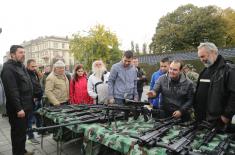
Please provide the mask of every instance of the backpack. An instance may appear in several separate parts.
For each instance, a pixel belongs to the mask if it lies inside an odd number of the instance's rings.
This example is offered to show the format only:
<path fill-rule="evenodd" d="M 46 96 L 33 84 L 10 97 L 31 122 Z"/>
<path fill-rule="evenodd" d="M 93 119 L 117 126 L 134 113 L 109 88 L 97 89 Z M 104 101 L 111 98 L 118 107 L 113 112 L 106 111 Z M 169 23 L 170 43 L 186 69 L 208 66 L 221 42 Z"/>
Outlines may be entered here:
<path fill-rule="evenodd" d="M 108 73 L 106 72 L 105 72 L 102 74 L 101 81 L 96 83 L 94 87 L 94 90 L 97 95 L 96 101 L 97 105 L 99 103 L 103 103 L 107 102 L 108 94 L 108 81 L 104 81 L 104 75 Z"/>

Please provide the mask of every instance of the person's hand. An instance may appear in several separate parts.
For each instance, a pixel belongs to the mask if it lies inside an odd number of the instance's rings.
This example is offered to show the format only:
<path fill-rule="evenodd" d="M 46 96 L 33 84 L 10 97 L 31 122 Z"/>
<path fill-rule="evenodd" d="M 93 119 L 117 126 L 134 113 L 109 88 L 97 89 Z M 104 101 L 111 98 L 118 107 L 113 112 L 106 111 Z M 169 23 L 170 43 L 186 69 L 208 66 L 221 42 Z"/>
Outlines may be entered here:
<path fill-rule="evenodd" d="M 109 99 L 108 104 L 114 104 L 115 103 L 115 99 L 114 98 L 110 98 L 112 99 Z"/>
<path fill-rule="evenodd" d="M 231 119 L 226 118 L 225 116 L 221 115 L 221 119 L 224 124 L 228 124 L 230 120 Z"/>
<path fill-rule="evenodd" d="M 173 112 L 172 116 L 175 118 L 179 118 L 183 115 L 182 114 L 178 109 L 177 111 Z"/>
<path fill-rule="evenodd" d="M 17 112 L 17 117 L 20 118 L 24 118 L 25 117 L 25 113 L 24 110 L 19 110 L 21 111 Z"/>
<path fill-rule="evenodd" d="M 156 93 L 153 91 L 149 91 L 146 95 L 149 97 L 147 98 L 152 98 L 156 96 Z"/>

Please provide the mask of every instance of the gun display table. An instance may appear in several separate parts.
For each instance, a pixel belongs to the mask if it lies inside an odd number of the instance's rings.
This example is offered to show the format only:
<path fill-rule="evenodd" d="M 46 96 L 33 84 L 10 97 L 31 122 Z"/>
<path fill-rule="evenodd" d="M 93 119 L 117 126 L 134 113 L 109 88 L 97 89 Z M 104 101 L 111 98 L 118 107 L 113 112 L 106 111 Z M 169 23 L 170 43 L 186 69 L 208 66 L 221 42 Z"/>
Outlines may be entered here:
<path fill-rule="evenodd" d="M 206 154 L 216 155 L 229 154 L 235 154 L 235 143 L 234 139 L 229 139 L 227 134 L 221 134 L 216 132 L 212 129 L 203 128 L 199 130 L 195 128 L 189 128 L 194 126 L 192 125 L 187 125 L 187 123 L 181 124 L 176 121 L 171 122 L 168 120 L 157 122 L 153 119 L 149 119 L 148 121 L 141 115 L 137 118 L 131 117 L 127 120 L 122 120 L 122 112 L 115 113 L 118 117 L 108 116 L 111 118 L 104 117 L 107 112 L 106 110 L 97 107 L 91 108 L 84 106 L 76 106 L 72 107 L 62 107 L 59 109 L 55 109 L 43 108 L 38 111 L 44 118 L 46 125 L 59 125 L 55 128 L 47 129 L 54 133 L 55 140 L 62 141 L 68 141 L 77 138 L 82 137 L 85 142 L 94 142 L 102 144 L 112 149 L 120 152 L 124 154 L 136 155 L 140 155 L 144 154 L 151 155 L 178 154 L 189 154 L 193 155 Z"/>

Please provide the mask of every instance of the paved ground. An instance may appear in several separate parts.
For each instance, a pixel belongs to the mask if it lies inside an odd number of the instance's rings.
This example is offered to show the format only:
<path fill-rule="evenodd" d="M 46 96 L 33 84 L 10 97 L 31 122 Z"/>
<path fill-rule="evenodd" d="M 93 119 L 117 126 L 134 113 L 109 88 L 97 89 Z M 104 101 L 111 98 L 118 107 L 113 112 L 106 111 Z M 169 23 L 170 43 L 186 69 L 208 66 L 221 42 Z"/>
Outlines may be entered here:
<path fill-rule="evenodd" d="M 39 144 L 36 145 L 29 143 L 29 141 L 26 142 L 26 146 L 27 150 L 36 152 L 35 153 L 35 155 L 56 155 L 57 153 L 57 143 L 52 139 L 52 135 L 51 135 L 44 137 L 43 144 L 43 149 L 41 149 L 41 145 Z M 8 118 L 4 117 L 3 119 L 0 115 L 0 155 L 11 155 L 11 148 L 10 131 L 10 127 L 8 122 Z M 72 143 L 63 145 L 62 155 L 78 155 L 80 151 L 80 147 L 78 146 L 82 145 L 78 142 L 74 142 Z M 36 136 L 35 137 L 39 140 L 41 140 L 40 136 L 36 134 L 35 134 Z"/>
<path fill-rule="evenodd" d="M 43 144 L 43 149 L 42 149 L 40 144 L 37 144 L 37 145 L 29 143 L 29 141 L 26 142 L 26 146 L 27 150 L 36 152 L 35 153 L 35 155 L 56 155 L 57 153 L 57 143 L 52 139 L 52 135 L 51 135 L 44 137 Z M 8 118 L 4 117 L 3 119 L 0 114 L 0 155 L 11 155 L 11 147 L 10 132 L 10 128 L 8 120 Z M 65 144 L 63 145 L 62 154 L 63 155 L 79 155 L 80 153 L 80 149 L 81 143 L 77 142 L 72 142 L 74 143 Z M 145 88 L 144 86 L 144 92 L 142 97 L 142 101 L 146 101 L 147 99 L 146 95 L 145 95 L 149 88 L 147 85 Z M 41 137 L 39 135 L 35 134 L 35 137 L 39 140 L 41 140 Z"/>

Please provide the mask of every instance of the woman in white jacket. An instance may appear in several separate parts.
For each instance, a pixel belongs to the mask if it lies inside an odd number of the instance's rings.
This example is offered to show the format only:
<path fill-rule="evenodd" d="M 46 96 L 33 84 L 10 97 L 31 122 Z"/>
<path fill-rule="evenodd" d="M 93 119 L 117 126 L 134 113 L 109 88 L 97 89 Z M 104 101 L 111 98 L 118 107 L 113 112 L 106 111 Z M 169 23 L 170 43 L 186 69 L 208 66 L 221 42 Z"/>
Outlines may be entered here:
<path fill-rule="evenodd" d="M 88 81 L 88 92 L 89 96 L 91 96 L 94 100 L 96 104 L 102 104 L 107 102 L 108 98 L 108 83 L 109 74 L 110 74 L 107 70 L 102 60 L 97 60 L 93 62 L 92 67 L 92 71 L 93 73 L 89 76 Z"/>

